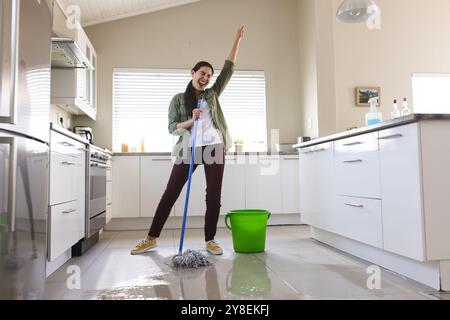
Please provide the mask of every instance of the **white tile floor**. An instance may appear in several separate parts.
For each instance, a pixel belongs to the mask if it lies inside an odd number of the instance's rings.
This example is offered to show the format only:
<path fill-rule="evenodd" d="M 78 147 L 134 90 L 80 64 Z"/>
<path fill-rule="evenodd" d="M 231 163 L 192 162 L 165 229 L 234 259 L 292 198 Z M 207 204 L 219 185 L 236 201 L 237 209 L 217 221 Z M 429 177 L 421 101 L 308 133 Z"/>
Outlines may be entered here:
<path fill-rule="evenodd" d="M 267 227 L 266 252 L 255 254 L 238 254 L 234 252 L 231 233 L 226 229 L 218 229 L 216 239 L 224 249 L 224 256 L 209 256 L 212 266 L 195 270 L 175 270 L 167 264 L 171 257 L 177 252 L 180 230 L 164 230 L 158 243 L 158 248 L 142 255 L 130 255 L 130 249 L 146 235 L 145 231 L 104 232 L 98 244 L 81 257 L 73 258 L 47 279 L 46 299 L 166 299 L 211 300 L 258 299 L 281 300 L 308 299 L 393 299 L 397 300 L 412 299 L 440 299 L 442 295 L 433 294 L 433 289 L 383 269 L 381 273 L 381 288 L 373 290 L 367 289 L 367 268 L 369 263 L 343 253 L 309 238 L 309 226 L 282 226 L 280 227 Z M 203 249 L 203 229 L 187 229 L 183 249 Z M 72 283 L 76 276 L 67 273 L 69 266 L 78 266 L 81 273 L 80 289 L 69 290 L 66 282 Z"/>

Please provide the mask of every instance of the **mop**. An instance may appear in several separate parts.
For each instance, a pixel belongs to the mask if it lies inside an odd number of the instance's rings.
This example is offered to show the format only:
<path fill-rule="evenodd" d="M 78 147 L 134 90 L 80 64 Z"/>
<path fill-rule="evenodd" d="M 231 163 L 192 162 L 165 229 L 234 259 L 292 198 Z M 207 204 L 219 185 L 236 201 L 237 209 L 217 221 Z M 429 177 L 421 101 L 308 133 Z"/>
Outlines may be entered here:
<path fill-rule="evenodd" d="M 185 203 L 183 219 L 182 227 L 179 245 L 179 250 L 178 254 L 172 257 L 172 266 L 178 268 L 196 268 L 203 267 L 211 265 L 206 256 L 199 251 L 189 249 L 182 253 L 183 247 L 185 229 L 187 217 L 187 213 L 190 193 L 191 180 L 193 171 L 193 167 L 195 159 L 195 149 L 197 133 L 198 121 L 198 117 L 194 123 L 194 133 L 192 141 L 192 149 L 189 169 L 188 182 Z M 200 110 L 201 104 L 201 99 L 198 102 L 198 107 Z"/>

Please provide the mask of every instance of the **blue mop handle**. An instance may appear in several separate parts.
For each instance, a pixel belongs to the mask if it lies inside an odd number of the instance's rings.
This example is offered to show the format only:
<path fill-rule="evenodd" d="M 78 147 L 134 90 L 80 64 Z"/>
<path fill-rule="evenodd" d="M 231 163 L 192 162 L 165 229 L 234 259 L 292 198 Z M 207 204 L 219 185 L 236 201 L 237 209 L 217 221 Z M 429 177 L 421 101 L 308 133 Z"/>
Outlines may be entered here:
<path fill-rule="evenodd" d="M 182 228 L 180 239 L 178 255 L 182 255 L 183 244 L 184 238 L 185 229 L 187 218 L 187 213 L 189 201 L 191 182 L 195 157 L 195 149 L 197 133 L 198 122 L 198 118 L 197 118 L 194 123 L 194 132 L 192 142 L 192 149 L 189 169 L 188 182 L 185 203 L 183 219 Z M 198 103 L 198 107 L 200 110 L 201 104 L 201 100 L 199 100 Z"/>

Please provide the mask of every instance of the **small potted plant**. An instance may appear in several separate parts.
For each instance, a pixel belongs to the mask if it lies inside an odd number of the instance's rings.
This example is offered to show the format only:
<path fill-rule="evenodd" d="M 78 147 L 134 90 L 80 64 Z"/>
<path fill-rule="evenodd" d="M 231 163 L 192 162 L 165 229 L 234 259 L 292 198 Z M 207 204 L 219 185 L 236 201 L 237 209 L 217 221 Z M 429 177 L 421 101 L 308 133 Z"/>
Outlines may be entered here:
<path fill-rule="evenodd" d="M 243 147 L 244 141 L 241 139 L 236 139 L 238 140 L 234 140 L 233 142 L 235 146 L 235 152 L 238 153 L 242 153 L 243 151 Z"/>

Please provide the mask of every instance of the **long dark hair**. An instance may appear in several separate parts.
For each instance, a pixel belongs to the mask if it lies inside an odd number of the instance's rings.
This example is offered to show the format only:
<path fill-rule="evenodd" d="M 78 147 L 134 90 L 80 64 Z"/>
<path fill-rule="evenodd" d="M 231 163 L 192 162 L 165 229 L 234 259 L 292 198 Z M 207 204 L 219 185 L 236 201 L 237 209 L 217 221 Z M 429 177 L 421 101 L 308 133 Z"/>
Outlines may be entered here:
<path fill-rule="evenodd" d="M 187 114 L 188 118 L 192 113 L 193 109 L 197 108 L 197 98 L 195 92 L 195 88 L 193 87 L 192 80 L 191 80 L 187 86 L 186 90 L 184 93 L 184 101 Z M 196 72 L 201 68 L 206 66 L 207 67 L 211 68 L 213 74 L 214 74 L 214 70 L 212 66 L 209 62 L 203 61 L 199 61 L 192 69 L 192 71 Z"/>

